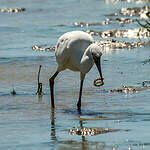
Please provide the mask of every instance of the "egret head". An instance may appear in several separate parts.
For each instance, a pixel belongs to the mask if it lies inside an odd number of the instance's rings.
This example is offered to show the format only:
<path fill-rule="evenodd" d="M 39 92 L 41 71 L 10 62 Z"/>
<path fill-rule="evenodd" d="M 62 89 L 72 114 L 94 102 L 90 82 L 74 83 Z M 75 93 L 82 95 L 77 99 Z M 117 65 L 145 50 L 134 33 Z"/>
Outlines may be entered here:
<path fill-rule="evenodd" d="M 102 73 L 101 68 L 101 58 L 102 54 L 101 49 L 98 45 L 94 44 L 91 44 L 91 52 L 93 60 L 96 65 L 100 75 L 100 79 L 103 81 Z"/>

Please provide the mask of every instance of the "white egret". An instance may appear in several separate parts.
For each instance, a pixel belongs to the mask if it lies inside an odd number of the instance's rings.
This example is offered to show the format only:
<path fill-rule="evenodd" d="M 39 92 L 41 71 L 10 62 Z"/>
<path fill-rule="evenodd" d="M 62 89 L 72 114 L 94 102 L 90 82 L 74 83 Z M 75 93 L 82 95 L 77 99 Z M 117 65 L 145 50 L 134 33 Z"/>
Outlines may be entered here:
<path fill-rule="evenodd" d="M 103 79 L 101 70 L 101 66 L 100 61 L 102 53 L 101 52 L 101 48 L 97 45 L 93 43 L 94 41 L 92 37 L 92 36 L 85 32 L 81 31 L 71 31 L 73 32 L 68 32 L 61 36 L 58 40 L 55 50 L 56 62 L 57 60 L 58 65 L 57 69 L 53 76 L 49 79 L 50 88 L 51 98 L 51 105 L 53 109 L 54 107 L 54 80 L 58 74 L 60 72 L 66 69 L 69 69 L 73 71 L 77 71 L 80 72 L 80 89 L 78 102 L 77 105 L 79 111 L 81 107 L 81 100 L 83 83 L 86 73 L 88 73 L 92 67 L 94 63 L 95 63 L 99 72 L 101 81 L 103 82 Z"/>

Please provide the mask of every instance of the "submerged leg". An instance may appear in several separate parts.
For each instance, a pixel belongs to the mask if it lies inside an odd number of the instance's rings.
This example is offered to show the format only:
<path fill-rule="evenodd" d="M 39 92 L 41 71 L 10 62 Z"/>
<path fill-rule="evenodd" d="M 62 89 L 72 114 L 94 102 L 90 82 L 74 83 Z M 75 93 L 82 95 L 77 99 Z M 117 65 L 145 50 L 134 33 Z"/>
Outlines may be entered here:
<path fill-rule="evenodd" d="M 81 108 L 81 100 L 82 94 L 83 84 L 85 76 L 86 75 L 81 74 L 80 88 L 79 97 L 79 98 L 77 105 L 79 111 Z"/>
<path fill-rule="evenodd" d="M 51 96 L 51 107 L 54 108 L 55 107 L 54 104 L 54 79 L 55 79 L 59 72 L 57 71 L 56 71 L 53 76 L 49 79 L 49 83 Z"/>

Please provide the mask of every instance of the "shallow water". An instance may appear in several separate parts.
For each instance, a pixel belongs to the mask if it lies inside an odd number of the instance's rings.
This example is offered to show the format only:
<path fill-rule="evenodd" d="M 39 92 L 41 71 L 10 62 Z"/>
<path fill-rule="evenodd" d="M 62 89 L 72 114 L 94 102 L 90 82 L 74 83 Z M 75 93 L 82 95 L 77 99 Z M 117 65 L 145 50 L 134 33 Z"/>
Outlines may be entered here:
<path fill-rule="evenodd" d="M 55 45 L 59 36 L 68 31 L 77 30 L 81 30 L 85 31 L 91 29 L 104 31 L 110 29 L 123 29 L 133 27 L 140 27 L 136 23 L 120 26 L 118 24 L 84 27 L 77 27 L 72 24 L 76 21 L 94 22 L 106 20 L 106 14 L 117 12 L 122 7 L 144 6 L 135 2 L 129 3 L 122 1 L 114 3 L 109 1 L 71 0 L 57 1 L 27 0 L 15 0 L 11 1 L 7 0 L 0 0 L 0 4 L 1 8 L 9 8 L 24 7 L 27 11 L 16 13 L 0 13 L 0 17 L 1 21 L 0 26 L 0 93 L 0 149 L 7 150 L 21 150 L 62 149 L 66 149 L 71 150 L 80 149 L 84 150 L 88 149 L 109 150 L 146 150 L 150 149 L 149 135 L 150 117 L 150 102 L 149 100 L 150 94 L 149 90 L 142 91 L 135 93 L 108 93 L 107 90 L 120 87 L 123 85 L 132 85 L 136 86 L 144 80 L 149 80 L 150 72 L 150 67 L 149 60 L 150 54 L 149 47 L 136 48 L 130 51 L 124 49 L 111 53 L 102 55 L 102 67 L 105 85 L 100 88 L 93 87 L 93 80 L 99 76 L 95 65 L 86 77 L 83 90 L 82 107 L 81 113 L 77 113 L 76 106 L 79 89 L 79 73 L 75 73 L 67 70 L 59 74 L 55 86 L 55 99 L 56 108 L 54 111 L 50 109 L 50 98 L 48 80 L 51 75 L 55 72 L 57 66 L 53 52 L 38 52 L 32 51 L 32 46 L 36 44 L 42 45 L 46 44 L 51 46 Z M 69 130 L 83 127 L 90 128 L 102 128 L 120 129 L 119 131 L 91 136 L 81 136 L 69 134 Z M 43 84 L 43 90 L 44 94 L 42 98 L 38 98 L 36 94 L 37 88 L 37 76 L 39 65 L 42 65 L 41 75 L 40 80 Z M 10 94 L 14 87 L 17 94 L 13 96 Z M 122 40 L 130 41 L 130 39 L 124 39 Z M 100 39 L 98 36 L 93 38 Z"/>

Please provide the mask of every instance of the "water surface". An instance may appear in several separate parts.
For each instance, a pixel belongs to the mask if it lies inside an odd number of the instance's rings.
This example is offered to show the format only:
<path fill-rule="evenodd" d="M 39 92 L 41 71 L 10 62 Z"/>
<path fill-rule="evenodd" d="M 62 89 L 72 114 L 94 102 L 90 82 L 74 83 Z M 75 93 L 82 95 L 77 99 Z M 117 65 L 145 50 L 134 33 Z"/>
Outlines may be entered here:
<path fill-rule="evenodd" d="M 77 111 L 76 106 L 79 89 L 79 73 L 75 73 L 67 70 L 59 74 L 56 80 L 55 89 L 55 99 L 56 109 L 51 112 L 50 105 L 50 98 L 48 81 L 50 76 L 55 72 L 57 66 L 53 52 L 34 52 L 31 47 L 36 44 L 55 46 L 59 36 L 68 31 L 77 30 L 85 31 L 89 29 L 94 29 L 102 31 L 119 28 L 123 29 L 129 27 L 140 27 L 136 23 L 128 25 L 122 27 L 116 24 L 102 26 L 80 27 L 72 26 L 75 21 L 95 22 L 106 20 L 106 14 L 117 12 L 122 7 L 142 6 L 145 4 L 129 3 L 125 1 L 116 3 L 94 0 L 67 0 L 61 1 L 57 0 L 53 1 L 31 0 L 22 0 L 4 1 L 0 0 L 0 4 L 1 8 L 8 8 L 25 7 L 26 11 L 18 13 L 0 13 L 0 17 L 1 21 L 0 26 L 0 93 L 0 149 L 7 150 L 16 149 L 14 150 L 26 149 L 30 150 L 53 149 L 66 149 L 71 150 L 80 149 L 85 150 L 89 149 L 108 150 L 125 150 L 129 149 L 140 150 L 148 150 L 150 147 L 149 136 L 150 116 L 150 102 L 149 100 L 150 94 L 149 90 L 143 91 L 136 93 L 108 93 L 107 90 L 120 87 L 123 85 L 133 85 L 137 86 L 137 82 L 141 82 L 145 80 L 149 80 L 150 74 L 150 65 L 148 61 L 150 54 L 149 47 L 137 48 L 130 51 L 125 49 L 112 53 L 102 55 L 102 67 L 105 85 L 100 88 L 93 87 L 93 80 L 98 77 L 98 72 L 95 65 L 87 75 L 84 83 L 82 103 L 82 111 L 80 115 Z M 101 134 L 94 136 L 81 136 L 69 134 L 69 130 L 75 128 L 81 127 L 94 128 L 105 128 L 120 129 L 120 131 Z M 37 88 L 37 76 L 39 65 L 42 65 L 41 75 L 40 80 L 43 84 L 43 90 L 44 94 L 41 100 L 36 94 Z M 13 97 L 10 93 L 14 88 L 17 94 Z M 123 39 L 129 42 L 130 39 Z M 94 37 L 96 40 L 101 38 Z"/>

